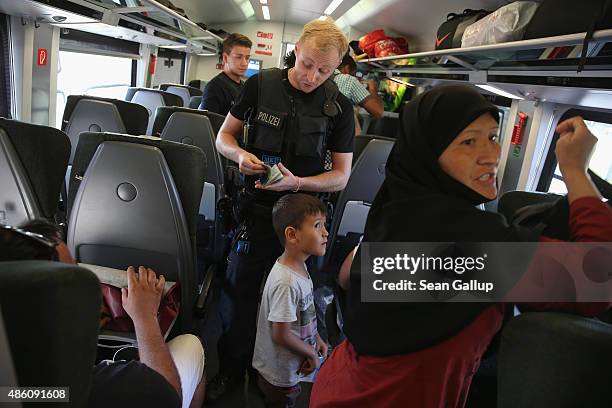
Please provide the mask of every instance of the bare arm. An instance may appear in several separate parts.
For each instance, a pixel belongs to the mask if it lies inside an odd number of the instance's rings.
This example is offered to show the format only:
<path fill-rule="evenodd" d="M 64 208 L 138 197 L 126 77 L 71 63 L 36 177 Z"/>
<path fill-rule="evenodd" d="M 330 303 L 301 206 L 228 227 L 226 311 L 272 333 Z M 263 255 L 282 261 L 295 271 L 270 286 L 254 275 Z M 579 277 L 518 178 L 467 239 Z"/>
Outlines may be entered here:
<path fill-rule="evenodd" d="M 376 96 L 375 98 L 371 97 L 366 98 L 360 105 L 372 116 L 376 118 L 382 118 L 384 111 L 382 100 Z"/>
<path fill-rule="evenodd" d="M 371 115 L 376 118 L 381 118 L 384 112 L 384 108 L 383 103 L 378 94 L 377 90 L 378 86 L 376 80 L 369 80 L 367 84 L 367 88 L 370 95 L 359 104 Z"/>
<path fill-rule="evenodd" d="M 290 330 L 291 322 L 272 322 L 272 339 L 274 343 L 287 349 L 293 353 L 306 359 L 308 366 L 314 366 L 311 371 L 315 369 L 319 366 L 319 362 L 316 349 L 295 335 Z M 307 375 L 308 370 L 301 370 Z"/>
<path fill-rule="evenodd" d="M 242 129 L 243 121 L 236 118 L 230 113 L 228 113 L 224 122 L 220 129 L 215 142 L 217 149 L 221 155 L 237 163 L 241 173 L 249 175 L 260 174 L 266 172 L 263 166 L 263 162 L 254 155 L 241 148 L 238 143 L 237 138 Z"/>
<path fill-rule="evenodd" d="M 331 171 L 325 172 L 316 176 L 301 178 L 300 189 L 308 191 L 327 192 L 332 192 L 339 191 L 345 188 L 349 178 L 351 170 L 352 160 L 353 153 L 343 153 L 331 152 L 332 163 L 332 167 Z"/>
<path fill-rule="evenodd" d="M 568 199 L 570 203 L 582 197 L 595 197 L 601 199 L 601 196 L 591 181 L 586 171 L 588 167 L 589 160 L 598 139 L 589 131 L 581 117 L 574 117 L 563 122 L 557 127 L 557 131 L 560 135 L 555 151 L 564 180 L 568 190 Z"/>
<path fill-rule="evenodd" d="M 180 399 L 182 399 L 182 392 L 180 378 L 169 351 L 164 341 L 157 319 L 157 313 L 165 281 L 165 279 L 161 274 L 158 280 L 153 270 L 140 266 L 137 277 L 133 267 L 129 267 L 127 271 L 128 277 L 128 288 L 122 288 L 122 305 L 134 323 L 139 352 L 140 361 L 164 377 L 175 389 Z"/>
<path fill-rule="evenodd" d="M 297 177 L 288 169 L 279 163 L 279 168 L 283 174 L 283 179 L 279 182 L 266 187 L 262 186 L 257 180 L 256 184 L 257 188 L 275 191 L 291 191 L 298 190 L 302 191 L 325 192 L 330 192 L 339 191 L 345 188 L 350 175 L 353 153 L 342 153 L 332 152 L 332 170 L 310 177 Z"/>

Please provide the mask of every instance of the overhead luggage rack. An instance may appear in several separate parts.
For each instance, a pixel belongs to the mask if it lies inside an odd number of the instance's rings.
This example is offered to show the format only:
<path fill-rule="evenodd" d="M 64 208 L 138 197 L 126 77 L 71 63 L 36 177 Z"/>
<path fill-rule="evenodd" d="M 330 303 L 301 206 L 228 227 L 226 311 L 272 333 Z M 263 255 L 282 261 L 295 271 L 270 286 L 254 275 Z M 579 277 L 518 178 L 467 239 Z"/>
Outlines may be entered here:
<path fill-rule="evenodd" d="M 122 6 L 111 0 L 67 0 L 72 3 L 84 5 L 84 3 L 104 8 L 102 22 L 114 27 L 123 27 L 130 30 L 140 32 L 154 38 L 153 45 L 157 45 L 162 47 L 183 48 L 187 51 L 202 52 L 217 52 L 217 44 L 223 39 L 210 31 L 206 30 L 182 15 L 154 0 L 129 0 L 125 2 L 131 6 Z M 73 27 L 87 31 L 84 27 Z M 163 42 L 164 39 L 171 42 Z"/>
<path fill-rule="evenodd" d="M 123 5 L 111 0 L 2 0 L 0 11 L 34 18 L 39 22 L 45 22 L 62 27 L 71 28 L 92 33 L 163 47 L 173 48 L 196 53 L 216 53 L 219 44 L 223 39 L 173 10 L 154 0 L 125 0 Z"/>
<path fill-rule="evenodd" d="M 586 33 L 575 34 L 474 47 L 432 51 L 377 58 L 359 61 L 361 69 L 383 72 L 389 80 L 408 86 L 428 86 L 453 83 L 471 84 L 480 88 L 483 93 L 502 95 L 507 98 L 554 102 L 564 104 L 576 104 L 605 109 L 609 109 L 609 99 L 612 94 L 612 29 L 595 31 L 589 43 L 585 61 L 581 68 L 582 46 Z"/>
<path fill-rule="evenodd" d="M 545 70 L 552 71 L 577 71 L 586 32 L 567 35 L 464 48 L 458 48 L 375 58 L 359 61 L 362 65 L 366 64 L 375 70 L 383 70 L 395 76 L 403 76 L 407 73 L 439 74 L 446 75 L 454 73 L 460 75 L 478 71 L 514 70 L 524 72 L 529 72 Z M 612 67 L 612 29 L 595 31 L 588 45 L 587 62 L 584 68 L 586 71 L 599 70 L 610 71 Z"/>

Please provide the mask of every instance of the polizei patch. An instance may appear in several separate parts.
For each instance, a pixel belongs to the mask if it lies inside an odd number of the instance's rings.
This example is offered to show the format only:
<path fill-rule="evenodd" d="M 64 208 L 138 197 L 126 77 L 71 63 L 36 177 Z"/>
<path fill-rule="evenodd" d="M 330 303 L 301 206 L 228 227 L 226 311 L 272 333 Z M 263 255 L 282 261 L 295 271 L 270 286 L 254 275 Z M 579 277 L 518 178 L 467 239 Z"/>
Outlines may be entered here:
<path fill-rule="evenodd" d="M 280 113 L 263 108 L 258 111 L 255 117 L 255 122 L 262 125 L 271 127 L 275 128 L 279 130 L 282 128 L 285 114 Z"/>

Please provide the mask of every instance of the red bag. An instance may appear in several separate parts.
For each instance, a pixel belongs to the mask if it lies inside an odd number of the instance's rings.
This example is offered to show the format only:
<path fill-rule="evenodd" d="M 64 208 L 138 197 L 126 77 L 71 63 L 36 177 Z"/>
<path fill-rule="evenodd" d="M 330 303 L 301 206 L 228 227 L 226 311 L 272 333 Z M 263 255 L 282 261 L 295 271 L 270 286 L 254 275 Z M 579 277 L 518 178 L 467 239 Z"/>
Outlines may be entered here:
<path fill-rule="evenodd" d="M 102 314 L 111 319 L 102 327 L 102 329 L 121 332 L 134 332 L 134 325 L 132 320 L 122 306 L 122 297 L 121 288 L 107 283 L 100 283 L 103 300 L 103 307 Z M 180 293 L 177 289 L 180 284 L 174 283 L 167 291 L 165 289 L 160 303 L 158 315 L 158 320 L 162 334 L 166 337 L 178 317 Z"/>
<path fill-rule="evenodd" d="M 124 270 L 119 270 L 100 266 L 80 263 L 79 265 L 94 272 L 100 281 L 100 286 L 103 299 L 102 310 L 102 316 L 107 320 L 102 329 L 112 331 L 127 333 L 134 333 L 134 327 L 133 322 L 122 306 L 122 297 L 121 288 L 127 286 L 127 272 Z M 177 319 L 180 307 L 180 292 L 178 283 L 167 281 L 164 287 L 158 313 L 158 319 L 161 331 L 165 338 L 169 333 Z"/>
<path fill-rule="evenodd" d="M 374 47 L 375 53 L 375 57 L 378 58 L 389 56 L 400 55 L 401 51 L 399 47 L 395 41 L 391 39 L 382 40 L 377 42 Z"/>
<path fill-rule="evenodd" d="M 392 40 L 395 41 L 399 48 L 400 48 L 401 54 L 408 54 L 409 52 L 409 45 L 407 40 L 403 37 L 391 37 Z"/>
<path fill-rule="evenodd" d="M 381 30 L 375 30 L 365 35 L 359 39 L 359 48 L 369 55 L 367 56 L 371 58 L 375 57 L 375 51 L 374 49 L 375 45 L 378 41 L 387 39 L 388 37 L 385 35 L 384 30 L 380 29 Z"/>

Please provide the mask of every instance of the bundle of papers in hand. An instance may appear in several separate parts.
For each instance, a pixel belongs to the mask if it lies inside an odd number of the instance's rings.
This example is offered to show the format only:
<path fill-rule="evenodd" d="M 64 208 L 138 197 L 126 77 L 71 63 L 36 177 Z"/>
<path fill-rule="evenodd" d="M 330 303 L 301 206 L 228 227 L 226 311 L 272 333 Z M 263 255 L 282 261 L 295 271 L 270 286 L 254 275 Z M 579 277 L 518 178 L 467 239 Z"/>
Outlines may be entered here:
<path fill-rule="evenodd" d="M 266 175 L 265 182 L 262 182 L 263 186 L 268 186 L 276 183 L 281 180 L 283 176 L 280 170 L 276 164 L 272 166 L 270 166 L 266 164 L 264 164 L 264 165 L 266 169 Z"/>

